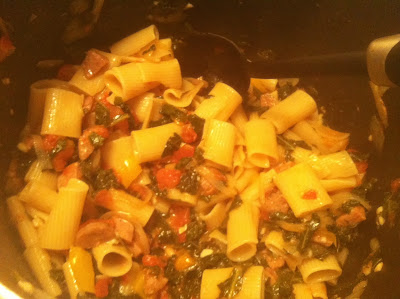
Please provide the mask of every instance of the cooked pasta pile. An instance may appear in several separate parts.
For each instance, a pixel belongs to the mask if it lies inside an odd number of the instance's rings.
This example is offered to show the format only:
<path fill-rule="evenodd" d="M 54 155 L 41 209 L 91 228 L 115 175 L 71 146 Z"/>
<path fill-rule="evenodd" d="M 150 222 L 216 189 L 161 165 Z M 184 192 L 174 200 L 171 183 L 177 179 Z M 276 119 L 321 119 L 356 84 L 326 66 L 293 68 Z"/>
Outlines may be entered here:
<path fill-rule="evenodd" d="M 231 87 L 220 81 L 211 87 L 204 79 L 182 77 L 178 60 L 174 58 L 171 39 L 160 39 L 156 26 L 150 26 L 112 45 L 110 54 L 91 48 L 81 66 L 63 65 L 55 79 L 38 81 L 31 85 L 28 120 L 15 159 L 11 162 L 7 187 L 14 194 L 6 201 L 25 248 L 24 255 L 44 292 L 52 296 L 67 294 L 72 298 L 120 298 L 124 296 L 131 298 L 262 298 L 270 296 L 304 298 L 327 298 L 327 287 L 336 284 L 341 274 L 357 224 L 365 220 L 369 204 L 354 191 L 361 185 L 367 166 L 355 150 L 346 150 L 350 135 L 325 126 L 313 97 L 297 85 L 297 80 L 251 79 L 248 102 L 243 103 L 242 96 Z"/>

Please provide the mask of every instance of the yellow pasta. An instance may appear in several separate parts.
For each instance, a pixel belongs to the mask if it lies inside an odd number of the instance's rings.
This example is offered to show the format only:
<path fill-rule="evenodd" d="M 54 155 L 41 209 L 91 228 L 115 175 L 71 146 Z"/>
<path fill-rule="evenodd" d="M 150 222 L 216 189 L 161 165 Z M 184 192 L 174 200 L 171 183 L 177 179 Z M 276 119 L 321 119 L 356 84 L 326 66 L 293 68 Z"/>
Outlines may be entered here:
<path fill-rule="evenodd" d="M 167 196 L 167 198 L 182 204 L 191 206 L 195 206 L 197 202 L 197 197 L 186 192 L 181 192 L 180 190 L 173 188 L 175 189 L 168 189 Z"/>
<path fill-rule="evenodd" d="M 105 85 L 114 93 L 118 96 L 122 97 L 125 101 L 141 94 L 161 84 L 168 88 L 180 88 L 182 84 L 182 80 L 180 68 L 178 61 L 175 59 L 164 61 L 165 62 L 155 63 L 144 62 L 142 63 L 131 63 L 123 65 L 119 67 L 115 67 L 111 69 L 104 74 Z"/>
<path fill-rule="evenodd" d="M 200 103 L 200 105 L 195 109 L 195 114 L 202 118 L 207 119 L 217 119 L 223 121 L 227 121 L 236 109 L 242 102 L 242 97 L 232 88 L 224 83 L 218 82 L 210 92 L 209 94 L 209 98 Z"/>
<path fill-rule="evenodd" d="M 228 169 L 232 169 L 232 163 L 233 153 L 235 142 L 235 127 L 231 124 L 227 122 L 221 121 L 214 119 L 210 119 L 206 121 L 204 129 L 202 144 L 202 147 L 204 151 L 203 155 L 205 159 L 223 167 Z"/>
<path fill-rule="evenodd" d="M 257 88 L 261 93 L 265 93 L 274 91 L 276 88 L 278 81 L 277 79 L 265 79 L 255 78 L 251 78 L 250 85 L 251 87 L 249 88 Z"/>
<path fill-rule="evenodd" d="M 258 119 L 254 120 L 247 122 L 244 128 L 248 160 L 253 164 L 259 167 L 266 168 L 270 167 L 270 162 L 278 159 L 277 143 L 275 129 L 271 122 L 267 120 L 263 119 Z"/>
<path fill-rule="evenodd" d="M 117 277 L 121 276 L 125 274 L 131 269 L 132 265 L 132 255 L 125 246 L 115 244 L 114 245 L 115 241 L 111 241 L 104 243 L 97 246 L 92 249 L 93 255 L 97 263 L 97 267 L 101 273 L 110 277 Z"/>
<path fill-rule="evenodd" d="M 166 144 L 169 138 L 176 134 L 180 135 L 182 131 L 182 127 L 174 123 L 164 125 L 160 126 L 141 130 L 137 131 L 132 131 L 131 136 L 133 140 L 133 145 L 136 152 L 139 163 L 154 161 L 160 159 L 164 150 Z"/>
<path fill-rule="evenodd" d="M 154 210 L 153 206 L 146 203 L 121 190 L 111 189 L 108 191 L 110 194 L 110 200 L 107 198 L 103 200 L 95 202 L 99 205 L 107 209 L 114 211 L 119 211 L 127 213 L 133 218 L 137 220 L 142 226 L 145 226 L 152 214 Z"/>
<path fill-rule="evenodd" d="M 327 192 L 332 192 L 341 190 L 346 189 L 351 189 L 357 186 L 358 184 L 357 178 L 354 176 L 351 177 L 343 178 L 328 179 L 324 179 L 320 181 L 322 185 Z"/>
<path fill-rule="evenodd" d="M 261 117 L 267 119 L 272 122 L 275 127 L 278 134 L 282 133 L 294 125 L 298 122 L 304 119 L 309 116 L 316 111 L 317 107 L 315 102 L 313 98 L 305 92 L 301 90 L 297 90 L 292 94 L 275 106 L 271 108 L 263 114 L 262 113 Z"/>
<path fill-rule="evenodd" d="M 286 254 L 285 245 L 286 247 L 285 241 L 284 241 L 282 232 L 273 230 L 274 231 L 269 232 L 264 241 L 267 248 L 272 252 L 277 255 L 283 256 Z"/>
<path fill-rule="evenodd" d="M 127 136 L 109 142 L 105 144 L 102 148 L 102 154 L 103 164 L 106 169 L 110 168 L 114 170 L 124 187 L 127 188 L 132 182 L 141 172 L 141 168 L 134 152 L 132 140 L 131 136 Z"/>
<path fill-rule="evenodd" d="M 316 259 L 314 258 L 305 260 L 299 267 L 299 269 L 304 281 L 307 283 L 314 283 L 327 281 L 338 278 L 341 275 L 342 271 L 334 255 L 330 255 L 323 260 Z"/>
<path fill-rule="evenodd" d="M 61 295 L 62 292 L 58 284 L 50 275 L 50 271 L 52 268 L 49 256 L 47 252 L 41 248 L 36 246 L 27 248 L 24 252 L 24 256 L 40 284 L 43 289 L 50 295 L 55 297 Z"/>
<path fill-rule="evenodd" d="M 257 250 L 258 239 L 257 234 L 258 230 L 259 212 L 257 207 L 250 203 L 243 203 L 239 208 L 234 209 L 229 213 L 229 217 L 227 225 L 227 241 L 228 239 L 227 254 L 228 258 L 236 262 L 241 262 L 249 259 L 254 256 Z"/>
<path fill-rule="evenodd" d="M 298 283 L 293 285 L 293 292 L 295 299 L 313 299 L 313 298 L 312 292 L 310 288 L 307 284 L 299 283 Z"/>
<path fill-rule="evenodd" d="M 244 135 L 244 130 L 245 124 L 248 122 L 248 118 L 244 110 L 242 105 L 239 105 L 235 110 L 231 116 L 230 119 L 231 121 L 242 135 Z"/>
<path fill-rule="evenodd" d="M 83 113 L 82 106 L 83 100 L 83 96 L 67 90 L 52 88 L 47 90 L 44 108 L 43 121 L 41 131 L 41 135 L 49 134 L 77 138 L 79 138 L 81 134 L 81 128 Z"/>
<path fill-rule="evenodd" d="M 304 163 L 300 163 L 280 173 L 275 177 L 274 182 L 283 194 L 294 213 L 296 217 L 302 217 L 312 212 L 328 208 L 332 203 L 332 199 L 331 199 L 310 167 Z"/>
<path fill-rule="evenodd" d="M 42 211 L 49 213 L 58 200 L 58 195 L 56 191 L 41 183 L 37 181 L 30 181 L 19 194 L 19 199 L 24 202 Z"/>
<path fill-rule="evenodd" d="M 258 176 L 259 170 L 256 168 L 249 168 L 244 170 L 240 177 L 237 178 L 235 182 L 235 187 L 239 193 L 243 191 L 251 182 L 256 181 Z"/>
<path fill-rule="evenodd" d="M 157 28 L 153 25 L 143 29 L 113 44 L 110 48 L 111 53 L 119 55 L 126 56 L 132 55 L 137 53 L 143 48 L 147 45 L 159 38 L 159 34 Z"/>
<path fill-rule="evenodd" d="M 89 188 L 87 184 L 77 179 L 70 179 L 66 187 L 61 188 L 59 194 L 59 198 L 51 212 L 48 219 L 43 228 L 39 233 L 40 245 L 43 248 L 55 250 L 62 250 L 69 249 L 74 243 L 76 233 L 78 230 L 87 193 Z M 59 234 L 61 230 L 63 233 Z"/>
<path fill-rule="evenodd" d="M 250 298 L 259 299 L 264 298 L 264 287 L 265 283 L 264 278 L 264 267 L 260 266 L 252 266 L 247 269 L 243 276 L 242 285 L 241 291 L 234 297 L 240 299 L 245 299 Z"/>
<path fill-rule="evenodd" d="M 203 272 L 202 278 L 200 295 L 200 299 L 218 299 L 220 294 L 220 290 L 218 284 L 223 282 L 229 278 L 232 272 L 233 268 L 231 266 L 230 268 L 226 268 L 208 269 Z"/>
<path fill-rule="evenodd" d="M 212 230 L 217 228 L 221 225 L 224 220 L 226 216 L 227 209 L 228 207 L 226 203 L 217 203 L 211 210 L 208 214 L 200 215 L 200 218 L 206 223 L 208 230 Z"/>
<path fill-rule="evenodd" d="M 177 107 L 185 107 L 189 106 L 196 95 L 204 85 L 203 81 L 199 80 L 193 79 L 189 81 L 188 79 L 183 79 L 182 88 L 180 89 L 173 89 L 173 88 L 165 90 L 163 96 L 166 102 L 167 103 Z"/>
<path fill-rule="evenodd" d="M 38 236 L 36 230 L 27 215 L 25 209 L 23 205 L 16 196 L 14 196 L 7 199 L 7 203 L 9 212 L 12 219 L 16 226 L 20 236 L 26 248 L 32 247 L 38 245 Z"/>

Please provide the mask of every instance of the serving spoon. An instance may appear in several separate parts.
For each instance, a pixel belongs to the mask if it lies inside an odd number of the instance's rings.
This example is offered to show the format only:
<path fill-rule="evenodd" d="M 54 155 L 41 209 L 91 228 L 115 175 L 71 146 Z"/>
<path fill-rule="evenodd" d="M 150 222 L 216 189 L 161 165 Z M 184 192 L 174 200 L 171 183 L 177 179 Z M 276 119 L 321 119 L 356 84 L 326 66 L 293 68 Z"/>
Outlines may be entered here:
<path fill-rule="evenodd" d="M 235 43 L 226 37 L 217 34 L 192 31 L 181 39 L 175 53 L 181 64 L 183 73 L 193 76 L 199 76 L 204 73 L 206 78 L 212 81 L 222 81 L 230 85 L 242 94 L 246 94 L 251 77 L 262 78 L 279 78 L 309 76 L 336 75 L 366 75 L 377 85 L 392 86 L 400 86 L 400 34 L 379 38 L 371 42 L 366 51 L 353 52 L 301 57 L 284 60 L 266 61 L 250 61 Z"/>

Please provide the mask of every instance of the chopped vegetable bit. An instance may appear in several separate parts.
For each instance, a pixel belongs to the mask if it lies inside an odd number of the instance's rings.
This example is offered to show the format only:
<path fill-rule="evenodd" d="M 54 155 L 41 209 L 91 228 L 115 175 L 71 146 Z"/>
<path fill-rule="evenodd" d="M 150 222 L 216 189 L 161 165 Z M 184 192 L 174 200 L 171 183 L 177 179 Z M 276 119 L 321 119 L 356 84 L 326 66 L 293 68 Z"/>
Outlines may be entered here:
<path fill-rule="evenodd" d="M 316 191 L 314 190 L 310 190 L 306 191 L 302 196 L 302 199 L 310 200 L 314 200 L 318 198 L 318 195 Z"/>

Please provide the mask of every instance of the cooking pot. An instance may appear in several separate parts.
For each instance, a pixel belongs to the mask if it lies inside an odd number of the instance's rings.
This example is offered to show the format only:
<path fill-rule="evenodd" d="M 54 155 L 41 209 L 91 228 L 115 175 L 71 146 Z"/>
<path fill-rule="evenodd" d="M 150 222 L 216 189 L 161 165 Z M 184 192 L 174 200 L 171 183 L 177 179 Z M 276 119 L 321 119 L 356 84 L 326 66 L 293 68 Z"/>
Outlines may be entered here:
<path fill-rule="evenodd" d="M 37 62 L 46 59 L 63 59 L 69 63 L 80 63 L 86 50 L 93 47 L 104 49 L 113 42 L 152 23 L 158 26 L 162 36 L 176 36 L 192 27 L 199 31 L 216 33 L 227 37 L 239 44 L 249 58 L 256 59 L 292 58 L 301 56 L 365 50 L 371 40 L 383 36 L 399 33 L 400 23 L 400 5 L 397 1 L 381 0 L 312 0 L 191 0 L 193 7 L 189 8 L 186 0 L 129 0 L 106 0 L 96 25 L 88 36 L 67 45 L 60 38 L 71 19 L 70 1 L 60 0 L 56 1 L 44 0 L 21 1 L 2 0 L 0 4 L 0 16 L 11 25 L 10 36 L 16 46 L 16 52 L 0 65 L 0 152 L 1 173 L 4 177 L 10 158 L 10 152 L 15 149 L 19 134 L 25 123 L 29 85 L 34 81 L 54 75 L 54 69 L 37 69 Z M 400 156 L 397 149 L 400 144 L 400 93 L 395 88 L 384 94 L 389 116 L 389 126 L 385 131 L 385 142 L 383 151 L 377 152 L 368 140 L 371 117 L 375 114 L 375 108 L 367 77 L 342 76 L 338 77 L 317 77 L 301 78 L 302 85 L 319 91 L 316 97 L 319 105 L 326 108 L 326 122 L 335 129 L 351 132 L 351 147 L 372 152 L 368 176 L 378 176 L 379 184 L 368 196 L 375 208 L 380 205 L 383 194 L 392 179 L 400 176 Z M 374 208 L 366 222 L 360 226 L 360 239 L 356 242 L 339 283 L 343 285 L 354 279 L 369 251 L 369 240 L 376 235 L 381 242 L 384 265 L 382 272 L 370 279 L 363 298 L 400 298 L 400 286 L 398 279 L 400 272 L 400 243 L 399 230 L 376 231 Z M 0 282 L 22 296 L 26 296 L 17 285 L 16 273 L 34 282 L 33 278 L 21 255 L 22 249 L 17 233 L 10 223 L 4 204 L 6 196 L 1 190 L 0 211 Z"/>

